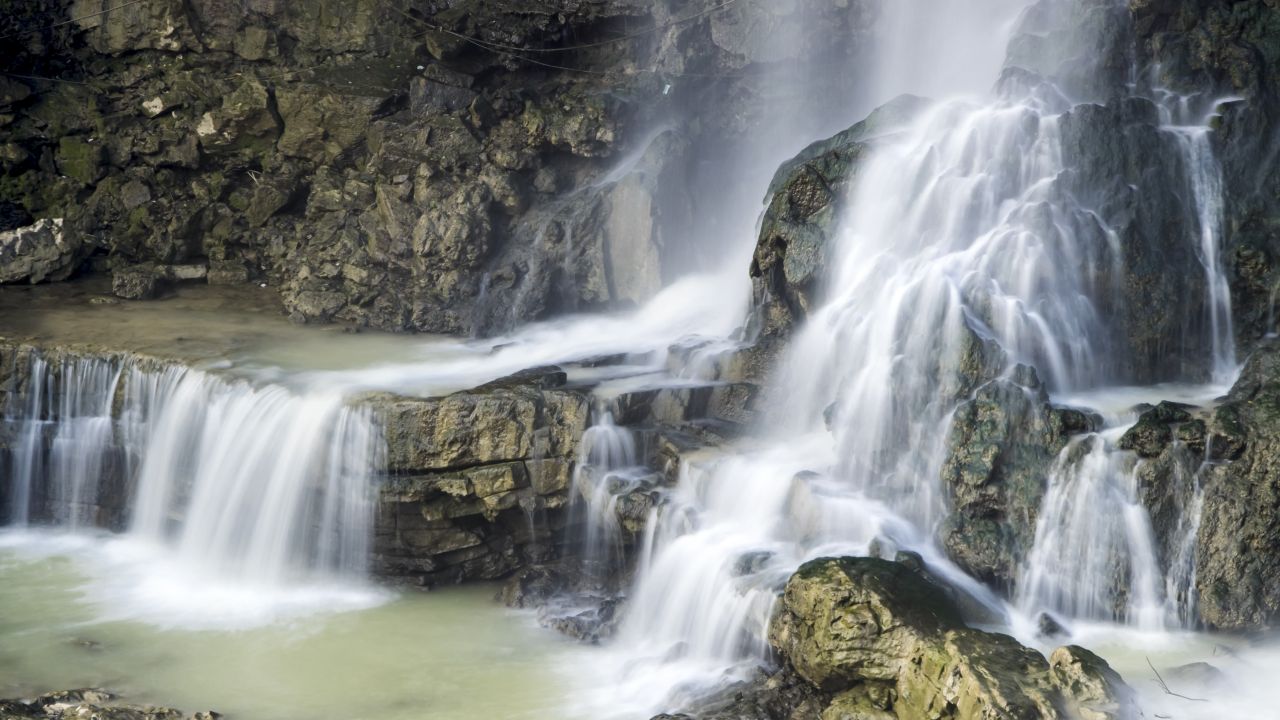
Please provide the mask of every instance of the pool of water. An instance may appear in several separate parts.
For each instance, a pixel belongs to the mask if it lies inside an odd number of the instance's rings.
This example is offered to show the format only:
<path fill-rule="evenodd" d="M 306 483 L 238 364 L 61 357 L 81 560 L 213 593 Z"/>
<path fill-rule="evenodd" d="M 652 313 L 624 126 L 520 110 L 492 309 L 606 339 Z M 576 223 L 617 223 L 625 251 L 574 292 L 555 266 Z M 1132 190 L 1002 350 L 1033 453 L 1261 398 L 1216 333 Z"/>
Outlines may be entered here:
<path fill-rule="evenodd" d="M 480 718 L 585 718 L 572 709 L 576 674 L 599 651 L 576 644 L 538 626 L 531 616 L 496 604 L 493 586 L 473 586 L 429 593 L 365 590 L 363 606 L 351 604 L 355 589 L 333 590 L 335 612 L 325 606 L 323 589 L 316 589 L 316 603 L 246 623 L 243 615 L 222 616 L 226 625 L 184 622 L 184 617 L 136 607 L 137 595 L 104 593 L 102 582 L 117 573 L 127 583 L 146 581 L 136 568 L 120 561 L 115 539 L 0 533 L 0 697 L 23 697 L 58 689 L 95 686 L 119 692 L 127 701 L 174 706 L 189 712 L 211 708 L 232 717 L 311 720 L 315 718 L 476 720 Z M 189 587 L 191 602 L 203 606 L 200 616 L 218 618 L 211 605 L 227 601 L 224 597 L 202 598 L 200 585 Z"/>

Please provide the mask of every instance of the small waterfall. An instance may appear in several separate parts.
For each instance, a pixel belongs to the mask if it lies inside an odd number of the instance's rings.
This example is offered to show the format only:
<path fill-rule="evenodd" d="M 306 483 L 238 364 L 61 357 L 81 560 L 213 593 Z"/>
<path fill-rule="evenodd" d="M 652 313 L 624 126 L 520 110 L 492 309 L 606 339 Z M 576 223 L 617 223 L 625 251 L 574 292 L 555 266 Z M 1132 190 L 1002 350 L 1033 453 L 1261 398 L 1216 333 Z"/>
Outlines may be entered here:
<path fill-rule="evenodd" d="M 96 509 L 100 482 L 106 473 L 104 465 L 108 461 L 115 445 L 112 409 L 121 368 L 117 362 L 95 358 L 63 358 L 48 398 L 59 403 L 52 416 L 57 418 L 54 434 L 50 442 L 47 464 L 49 475 L 49 509 L 53 520 L 74 530 L 99 524 Z"/>
<path fill-rule="evenodd" d="M 298 393 L 273 384 L 262 386 L 193 369 L 132 361 L 68 355 L 53 363 L 33 355 L 28 367 L 26 391 L 11 399 L 8 421 L 19 429 L 13 453 L 13 525 L 41 520 L 74 532 L 92 526 L 126 526 L 129 538 L 171 549 L 185 566 L 240 581 L 273 587 L 306 578 L 359 578 L 365 573 L 371 532 L 374 473 L 382 466 L 382 439 L 369 409 L 348 406 L 339 392 Z"/>
<path fill-rule="evenodd" d="M 1212 350 L 1212 379 L 1218 383 L 1231 382 L 1238 371 L 1232 316 L 1230 290 L 1222 259 L 1224 196 L 1220 165 L 1211 147 L 1210 130 L 1207 126 L 1173 128 L 1186 165 L 1199 240 L 1198 256 L 1204 268 L 1207 290 L 1206 306 Z"/>
<path fill-rule="evenodd" d="M 617 425 L 610 410 L 598 406 L 595 411 L 596 420 L 583 434 L 574 476 L 573 512 L 578 521 L 572 524 L 582 527 L 582 556 L 588 570 L 598 580 L 604 580 L 610 572 L 620 567 L 624 551 L 624 538 L 618 515 L 618 502 L 620 497 L 640 487 L 653 473 L 641 464 L 635 436 L 629 429 Z"/>
<path fill-rule="evenodd" d="M 1059 457 L 1051 473 L 1035 537 L 1018 590 L 1018 605 L 1028 614 L 1046 608 L 1073 618 L 1124 622 L 1149 631 L 1165 627 L 1164 587 L 1149 516 L 1138 498 L 1137 459 L 1132 453 L 1115 450 L 1116 433 L 1093 433 L 1074 439 Z"/>
<path fill-rule="evenodd" d="M 30 522 L 35 478 L 44 476 L 43 453 L 37 451 L 43 443 L 46 420 L 45 398 L 47 394 L 47 365 L 42 358 L 36 357 L 31 360 L 28 384 L 24 398 L 17 385 L 21 374 L 15 370 L 4 419 L 5 424 L 13 434 L 14 444 L 9 456 L 10 506 L 8 525 L 25 528 Z"/>

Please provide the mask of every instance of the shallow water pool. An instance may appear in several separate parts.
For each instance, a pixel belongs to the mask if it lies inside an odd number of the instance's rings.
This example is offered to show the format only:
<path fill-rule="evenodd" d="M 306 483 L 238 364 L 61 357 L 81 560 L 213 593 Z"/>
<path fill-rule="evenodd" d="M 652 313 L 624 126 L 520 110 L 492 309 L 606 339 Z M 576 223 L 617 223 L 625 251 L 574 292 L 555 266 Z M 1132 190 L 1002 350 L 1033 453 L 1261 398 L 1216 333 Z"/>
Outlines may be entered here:
<path fill-rule="evenodd" d="M 539 627 L 530 615 L 508 610 L 493 601 L 493 586 L 474 586 L 427 593 L 384 593 L 360 609 L 326 613 L 322 600 L 305 611 L 283 615 L 258 626 L 227 629 L 185 627 L 127 618 L 127 601 L 96 598 L 100 580 L 114 571 L 104 550 L 116 538 L 53 538 L 0 534 L 0 697 L 21 697 L 56 690 L 97 685 L 118 693 L 130 702 L 175 706 L 187 712 L 212 708 L 230 717 L 293 720 L 376 718 L 380 720 L 581 717 L 567 707 L 575 671 L 595 652 Z"/>

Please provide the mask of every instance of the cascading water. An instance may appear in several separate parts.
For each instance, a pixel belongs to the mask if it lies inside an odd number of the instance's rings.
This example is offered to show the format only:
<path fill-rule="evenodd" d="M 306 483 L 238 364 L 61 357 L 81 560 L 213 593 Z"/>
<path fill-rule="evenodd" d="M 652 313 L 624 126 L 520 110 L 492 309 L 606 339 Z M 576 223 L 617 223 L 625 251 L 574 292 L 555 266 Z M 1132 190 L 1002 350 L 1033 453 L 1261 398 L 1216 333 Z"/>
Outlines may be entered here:
<path fill-rule="evenodd" d="M 980 600 L 996 618 L 1004 611 L 1001 601 L 949 562 L 933 538 L 950 505 L 939 479 L 956 405 L 988 383 L 1005 380 L 1018 364 L 1033 367 L 1054 394 L 1114 383 L 1178 378 L 1184 367 L 1145 358 L 1114 308 L 1123 305 L 1133 228 L 1109 223 L 1113 211 L 1080 194 L 1079 181 L 1096 163 L 1073 132 L 1101 105 L 1084 104 L 1128 88 L 1123 77 L 1112 91 L 1078 82 L 1089 71 L 1074 71 L 1063 83 L 1018 65 L 1013 52 L 1009 65 L 988 100 L 943 100 L 921 111 L 915 120 L 869 139 L 837 238 L 824 300 L 795 337 L 773 383 L 778 411 L 764 423 L 773 442 L 684 465 L 680 484 L 652 517 L 622 638 L 627 660 L 620 672 L 640 703 L 666 692 L 658 707 L 677 707 L 704 688 L 737 676 L 767 656 L 764 633 L 779 586 L 801 561 L 825 554 L 919 551 L 933 570 Z M 1074 616 L 1116 618 L 1146 627 L 1162 627 L 1169 610 L 1167 584 L 1186 596 L 1187 568 L 1167 577 L 1160 569 L 1150 520 L 1137 495 L 1132 454 L 1115 454 L 1112 444 L 1125 427 L 1113 424 L 1105 433 L 1074 439 L 1056 465 L 1020 590 L 1025 611 L 1048 609 Z M 1205 307 L 1205 318 L 1169 323 L 1170 344 L 1199 346 L 1200 367 L 1219 378 L 1231 376 L 1234 354 L 1220 252 L 1220 188 L 1201 133 L 1156 128 L 1150 142 L 1186 148 L 1183 166 L 1199 218 L 1185 239 L 1204 270 L 1206 293 L 1166 309 L 1171 318 L 1189 318 Z M 1053 23 L 1080 23 L 1102 29 L 1114 3 L 1038 3 L 1021 16 L 1018 47 L 1052 38 L 1065 59 L 1080 51 L 1091 33 Z M 1122 599 L 1112 578 L 1117 555 L 1126 560 Z"/>
<path fill-rule="evenodd" d="M 574 485 L 577 491 L 572 497 L 573 513 L 581 518 L 570 524 L 583 526 L 582 557 L 590 573 L 602 573 L 619 566 L 623 556 L 623 539 L 617 513 L 618 498 L 636 488 L 653 474 L 640 461 L 635 437 L 630 430 L 615 424 L 612 411 L 597 407 L 596 420 L 583 434 L 580 452 L 574 475 Z"/>
<path fill-rule="evenodd" d="M 279 386 L 263 386 L 186 367 L 68 355 L 51 362 L 33 354 L 26 369 L 26 390 L 12 394 L 6 420 L 19 437 L 10 459 L 13 471 L 12 524 L 47 524 L 73 531 L 94 527 L 125 528 L 129 543 L 164 549 L 186 573 L 264 588 L 282 588 L 301 581 L 361 580 L 368 560 L 374 475 L 381 465 L 381 439 L 369 410 L 347 405 L 339 391 L 298 393 Z"/>

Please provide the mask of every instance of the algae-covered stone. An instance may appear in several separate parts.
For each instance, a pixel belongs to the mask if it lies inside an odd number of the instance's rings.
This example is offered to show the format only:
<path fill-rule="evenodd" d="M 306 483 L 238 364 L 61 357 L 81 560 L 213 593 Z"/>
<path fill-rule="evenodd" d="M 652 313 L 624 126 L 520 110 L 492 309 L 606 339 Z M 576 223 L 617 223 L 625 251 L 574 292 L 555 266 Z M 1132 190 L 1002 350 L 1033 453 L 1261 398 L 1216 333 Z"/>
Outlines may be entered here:
<path fill-rule="evenodd" d="M 804 564 L 789 580 L 770 630 L 770 643 L 801 676 L 823 691 L 835 694 L 822 718 L 847 718 L 917 720 L 953 720 L 1129 718 L 1131 693 L 1104 661 L 1084 651 L 1069 648 L 1056 652 L 1054 668 L 1043 656 L 1008 636 L 966 628 L 945 592 L 907 566 L 873 558 L 824 558 Z M 1082 715 L 1083 711 L 1115 714 Z"/>
<path fill-rule="evenodd" d="M 958 611 L 941 590 L 902 564 L 871 558 L 820 559 L 802 565 L 787 583 L 782 600 L 782 611 L 770 626 L 770 643 L 788 658 L 803 677 L 824 690 L 838 690 L 860 680 L 895 680 L 920 646 L 939 641 L 946 630 L 964 627 Z"/>
<path fill-rule="evenodd" d="M 949 555 L 969 572 L 987 581 L 1009 587 L 1034 539 L 1037 516 L 1046 487 L 1046 479 L 1054 461 L 1072 434 L 1088 431 L 1093 420 L 1080 411 L 1050 406 L 1047 392 L 1031 367 L 1018 366 L 1007 376 L 984 383 L 971 398 L 962 402 L 954 411 L 947 443 L 948 453 L 940 476 L 951 497 L 951 511 L 940 533 Z"/>
<path fill-rule="evenodd" d="M 69 136 L 60 138 L 56 158 L 58 172 L 85 185 L 92 185 L 102 177 L 105 157 L 103 144 L 82 136 Z"/>
<path fill-rule="evenodd" d="M 829 139 L 812 144 L 778 169 L 769 189 L 769 200 L 750 270 L 758 302 L 779 303 L 771 311 L 777 316 L 766 327 L 767 332 L 785 335 L 792 325 L 806 317 L 816 301 L 820 271 L 829 264 L 831 234 L 856 176 L 857 164 L 873 144 L 875 137 L 900 128 L 924 106 L 924 100 L 910 96 L 903 96 L 878 109 L 861 122 Z"/>

